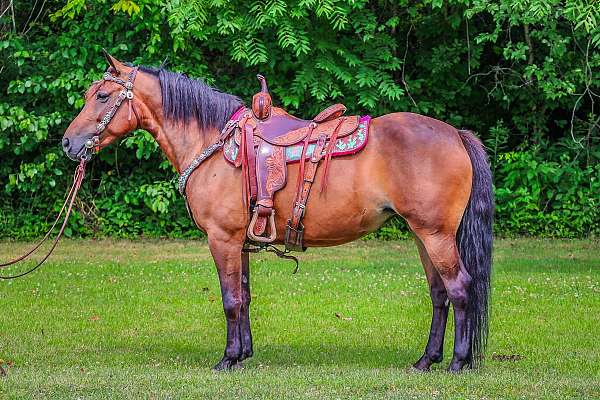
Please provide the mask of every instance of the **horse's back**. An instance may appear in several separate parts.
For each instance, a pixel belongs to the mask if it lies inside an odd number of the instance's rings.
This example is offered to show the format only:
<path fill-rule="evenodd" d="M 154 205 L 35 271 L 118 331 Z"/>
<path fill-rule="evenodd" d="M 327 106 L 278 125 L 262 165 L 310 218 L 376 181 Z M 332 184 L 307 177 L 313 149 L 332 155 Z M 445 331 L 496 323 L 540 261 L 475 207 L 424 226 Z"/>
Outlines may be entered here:
<path fill-rule="evenodd" d="M 372 119 L 371 124 L 371 134 L 376 137 L 381 135 L 385 135 L 386 141 L 390 139 L 394 142 L 394 146 L 401 150 L 413 150 L 422 146 L 450 146 L 458 150 L 464 150 L 460 137 L 456 128 L 442 121 L 419 114 L 408 112 L 397 112 L 388 114 Z"/>

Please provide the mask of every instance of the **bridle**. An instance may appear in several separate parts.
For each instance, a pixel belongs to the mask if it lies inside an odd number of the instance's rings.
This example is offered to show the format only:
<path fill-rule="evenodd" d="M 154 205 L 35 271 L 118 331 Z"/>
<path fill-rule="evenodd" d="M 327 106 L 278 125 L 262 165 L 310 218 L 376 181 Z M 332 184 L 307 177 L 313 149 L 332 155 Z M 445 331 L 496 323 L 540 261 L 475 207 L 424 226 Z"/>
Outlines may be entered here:
<path fill-rule="evenodd" d="M 132 110 L 136 117 L 138 127 L 139 125 L 139 117 L 133 105 L 133 87 L 138 68 L 136 67 L 131 70 L 126 81 L 113 76 L 110 72 L 105 72 L 102 80 L 114 82 L 122 86 L 123 90 L 119 94 L 115 102 L 108 110 L 96 127 L 96 131 L 93 137 L 85 142 L 83 153 L 79 157 L 79 164 L 75 172 L 73 179 L 73 183 L 67 195 L 64 203 L 58 215 L 50 229 L 36 245 L 23 255 L 5 263 L 0 263 L 0 269 L 17 263 L 26 259 L 32 254 L 49 238 L 51 233 L 57 225 L 62 215 L 66 209 L 66 213 L 60 229 L 49 250 L 43 258 L 32 268 L 20 274 L 9 276 L 0 276 L 0 280 L 5 280 L 18 278 L 28 274 L 39 268 L 49 257 L 57 245 L 64 232 L 68 220 L 71 213 L 74 202 L 85 175 L 85 169 L 86 163 L 91 158 L 92 154 L 98 151 L 99 141 L 99 136 L 107 127 L 123 102 L 127 99 L 129 103 L 128 121 L 131 120 Z"/>
<path fill-rule="evenodd" d="M 124 100 L 128 100 L 128 121 L 131 121 L 132 111 L 136 118 L 137 126 L 139 126 L 140 122 L 138 114 L 133 105 L 134 92 L 133 92 L 134 82 L 138 71 L 138 67 L 134 67 L 128 75 L 127 82 L 114 76 L 108 71 L 104 73 L 102 80 L 116 83 L 123 87 L 114 103 L 108 110 L 97 125 L 95 133 L 90 139 L 86 141 L 84 148 L 84 152 L 81 156 L 86 158 L 92 154 L 97 152 L 100 140 L 99 138 L 101 134 L 107 127 L 120 107 Z"/>

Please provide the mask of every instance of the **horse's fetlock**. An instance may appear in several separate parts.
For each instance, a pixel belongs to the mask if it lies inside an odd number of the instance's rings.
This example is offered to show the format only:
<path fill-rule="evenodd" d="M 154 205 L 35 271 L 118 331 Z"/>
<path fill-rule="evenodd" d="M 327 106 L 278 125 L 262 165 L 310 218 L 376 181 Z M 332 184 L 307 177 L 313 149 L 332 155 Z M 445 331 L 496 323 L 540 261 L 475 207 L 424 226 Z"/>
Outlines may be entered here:
<path fill-rule="evenodd" d="M 443 352 L 439 351 L 432 351 L 426 350 L 426 354 L 430 361 L 434 363 L 438 363 L 442 361 L 443 359 Z"/>
<path fill-rule="evenodd" d="M 231 349 L 227 348 L 224 353 L 225 357 L 226 357 L 231 360 L 238 360 L 240 357 L 242 353 L 240 348 L 235 349 Z"/>

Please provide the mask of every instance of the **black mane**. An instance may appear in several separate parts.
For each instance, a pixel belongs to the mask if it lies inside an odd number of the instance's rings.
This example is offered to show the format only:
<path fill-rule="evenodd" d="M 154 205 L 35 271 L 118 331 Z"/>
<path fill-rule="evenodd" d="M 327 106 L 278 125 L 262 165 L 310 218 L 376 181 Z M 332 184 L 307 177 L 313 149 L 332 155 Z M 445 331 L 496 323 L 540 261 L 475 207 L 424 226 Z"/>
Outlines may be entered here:
<path fill-rule="evenodd" d="M 144 66 L 139 66 L 140 71 L 152 74 L 158 78 L 161 88 L 164 116 L 175 123 L 180 122 L 188 123 L 192 119 L 196 121 L 202 129 L 214 128 L 221 130 L 232 114 L 243 105 L 242 100 L 236 96 L 222 92 L 208 85 L 202 81 L 190 78 L 183 74 L 172 72 L 162 68 L 156 68 Z"/>

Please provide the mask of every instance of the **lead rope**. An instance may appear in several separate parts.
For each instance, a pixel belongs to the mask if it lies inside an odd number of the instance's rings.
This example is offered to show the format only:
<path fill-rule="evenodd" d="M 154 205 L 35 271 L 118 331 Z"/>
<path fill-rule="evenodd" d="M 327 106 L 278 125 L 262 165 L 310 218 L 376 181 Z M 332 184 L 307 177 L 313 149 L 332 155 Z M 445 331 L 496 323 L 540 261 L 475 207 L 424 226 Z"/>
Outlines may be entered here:
<path fill-rule="evenodd" d="M 1 280 L 15 279 L 26 275 L 33 272 L 37 269 L 47 260 L 54 250 L 62 236 L 71 213 L 73 204 L 85 175 L 85 157 L 82 157 L 78 166 L 74 174 L 73 183 L 65 199 L 65 201 L 58 215 L 50 229 L 40 241 L 35 246 L 22 256 L 5 263 L 0 263 L 0 269 L 17 263 L 26 259 L 38 249 L 50 236 L 50 235 L 56 226 L 66 208 L 67 210 L 62 224 L 57 236 L 55 238 L 51 247 L 47 253 L 37 265 L 27 271 L 17 275 L 9 276 L 0 276 Z"/>

